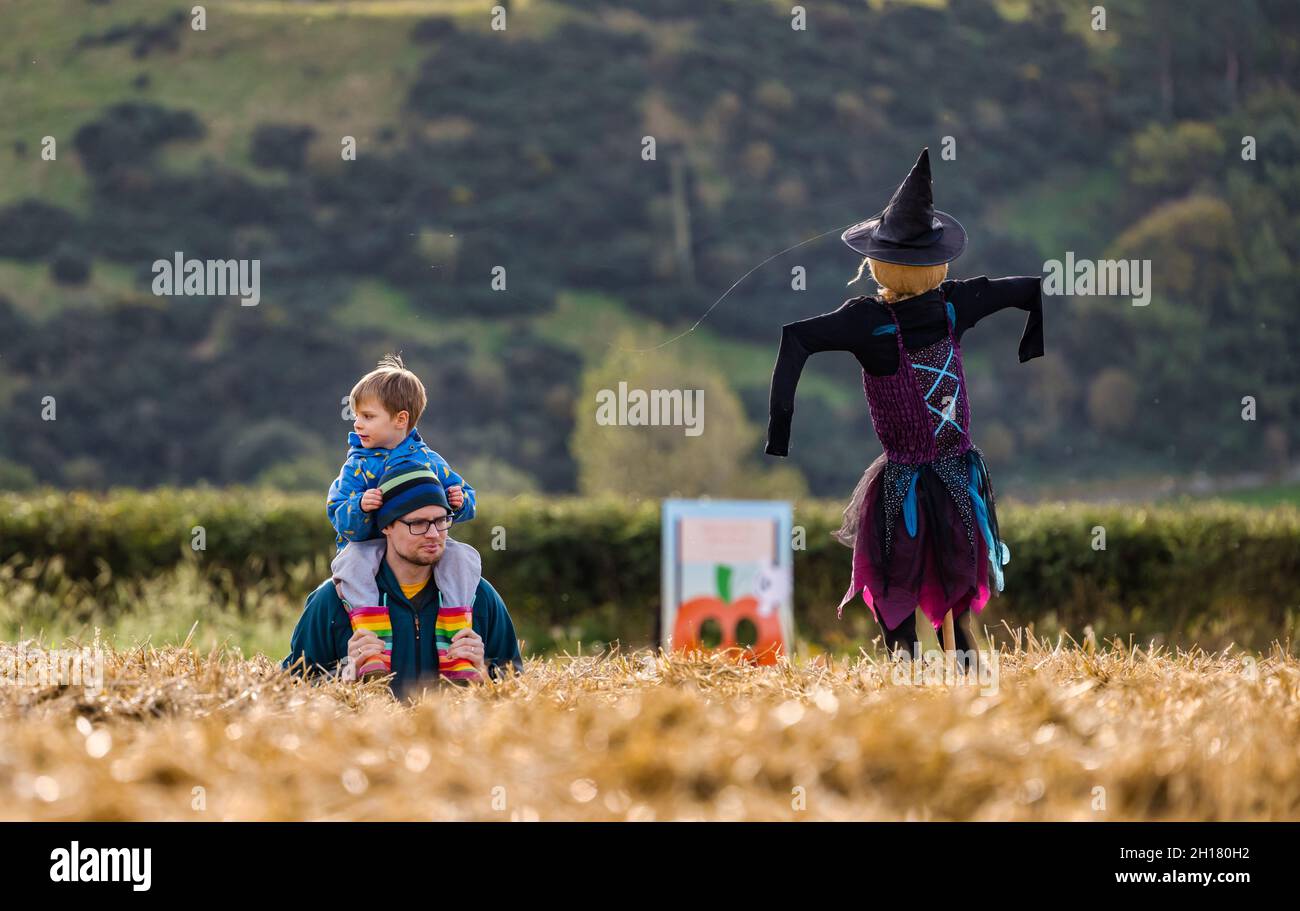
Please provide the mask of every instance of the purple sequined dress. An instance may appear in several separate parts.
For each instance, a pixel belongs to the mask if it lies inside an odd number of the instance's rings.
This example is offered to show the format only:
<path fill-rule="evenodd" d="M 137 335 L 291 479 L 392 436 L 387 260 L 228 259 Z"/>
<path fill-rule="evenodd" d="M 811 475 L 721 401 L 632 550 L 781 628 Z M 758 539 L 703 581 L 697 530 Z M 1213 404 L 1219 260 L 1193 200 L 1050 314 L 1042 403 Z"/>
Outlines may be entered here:
<path fill-rule="evenodd" d="M 966 610 L 981 611 L 990 597 L 990 568 L 1001 582 L 1000 566 L 991 566 L 990 551 L 999 551 L 1004 564 L 1009 555 L 998 535 L 994 495 L 982 455 L 970 440 L 970 411 L 959 346 L 950 321 L 946 338 L 908 354 L 896 318 L 891 328 L 899 351 L 899 369 L 889 377 L 864 374 L 864 388 L 874 427 L 886 451 L 866 469 L 850 500 L 837 538 L 853 549 L 852 581 L 839 606 L 839 611 L 861 591 L 864 601 L 888 630 L 898 627 L 918 606 L 937 629 L 948 612 L 959 618 Z"/>

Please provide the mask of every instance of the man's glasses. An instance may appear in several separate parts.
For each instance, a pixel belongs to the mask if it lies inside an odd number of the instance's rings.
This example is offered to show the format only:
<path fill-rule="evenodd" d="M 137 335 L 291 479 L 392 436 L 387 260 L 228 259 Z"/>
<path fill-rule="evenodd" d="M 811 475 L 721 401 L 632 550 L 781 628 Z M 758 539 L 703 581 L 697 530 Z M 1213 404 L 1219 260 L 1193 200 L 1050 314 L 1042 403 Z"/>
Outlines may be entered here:
<path fill-rule="evenodd" d="M 396 520 L 408 527 L 410 533 L 416 536 L 426 535 L 431 525 L 439 531 L 446 531 L 454 522 L 454 517 L 449 514 L 430 520 L 423 520 L 407 521 L 403 519 Z"/>

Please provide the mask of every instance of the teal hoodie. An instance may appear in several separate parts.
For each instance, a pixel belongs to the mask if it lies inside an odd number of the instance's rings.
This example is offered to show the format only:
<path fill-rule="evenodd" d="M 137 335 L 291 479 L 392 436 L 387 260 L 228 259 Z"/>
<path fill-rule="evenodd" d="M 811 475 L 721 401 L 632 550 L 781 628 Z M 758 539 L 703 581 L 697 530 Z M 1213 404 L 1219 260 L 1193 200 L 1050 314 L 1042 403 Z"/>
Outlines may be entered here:
<path fill-rule="evenodd" d="M 408 601 L 386 561 L 381 561 L 376 583 L 389 608 L 393 637 L 391 690 L 399 698 L 418 695 L 422 688 L 438 685 L 438 663 L 434 632 L 438 609 L 438 590 L 433 574 L 425 588 Z M 308 674 L 334 674 L 347 656 L 347 644 L 353 633 L 347 612 L 331 580 L 326 580 L 308 597 L 304 611 L 292 634 L 289 654 L 281 663 L 286 670 L 304 658 Z M 484 658 L 491 677 L 498 678 L 501 668 L 508 665 L 522 672 L 522 661 L 513 624 L 501 597 L 486 579 L 479 578 L 473 602 L 472 627 L 484 641 Z"/>

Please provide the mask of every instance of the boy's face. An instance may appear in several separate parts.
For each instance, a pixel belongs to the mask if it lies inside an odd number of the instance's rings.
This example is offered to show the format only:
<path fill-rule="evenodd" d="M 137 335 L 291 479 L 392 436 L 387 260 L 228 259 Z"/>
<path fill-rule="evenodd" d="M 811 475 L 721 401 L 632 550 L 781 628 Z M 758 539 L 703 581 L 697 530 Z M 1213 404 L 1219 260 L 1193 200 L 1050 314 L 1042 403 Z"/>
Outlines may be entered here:
<path fill-rule="evenodd" d="M 408 413 L 400 410 L 396 416 L 390 415 L 377 401 L 365 400 L 358 403 L 355 410 L 354 431 L 360 436 L 362 445 L 367 448 L 393 449 L 408 435 Z"/>

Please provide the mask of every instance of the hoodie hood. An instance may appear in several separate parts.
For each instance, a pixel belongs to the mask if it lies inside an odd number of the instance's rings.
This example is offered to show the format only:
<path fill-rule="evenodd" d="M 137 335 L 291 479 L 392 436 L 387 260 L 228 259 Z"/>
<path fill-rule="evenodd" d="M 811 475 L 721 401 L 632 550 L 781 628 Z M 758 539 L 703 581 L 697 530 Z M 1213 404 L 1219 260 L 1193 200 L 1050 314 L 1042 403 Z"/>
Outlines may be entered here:
<path fill-rule="evenodd" d="M 398 458 L 404 456 L 414 458 L 424 446 L 423 440 L 416 429 L 412 429 L 404 439 L 397 446 L 390 450 L 379 448 L 368 448 L 362 445 L 360 437 L 355 431 L 348 432 L 349 456 Z"/>
<path fill-rule="evenodd" d="M 355 584 L 355 580 L 374 578 L 378 588 L 389 593 L 390 599 L 409 606 L 410 602 L 403 593 L 385 558 L 387 544 L 382 538 L 352 542 L 336 556 L 331 566 L 332 580 L 343 602 L 358 605 L 365 604 L 366 594 Z M 481 557 L 474 547 L 448 536 L 442 556 L 434 566 L 433 572 L 436 588 L 442 593 L 444 605 L 462 607 L 472 605 L 481 577 Z"/>

